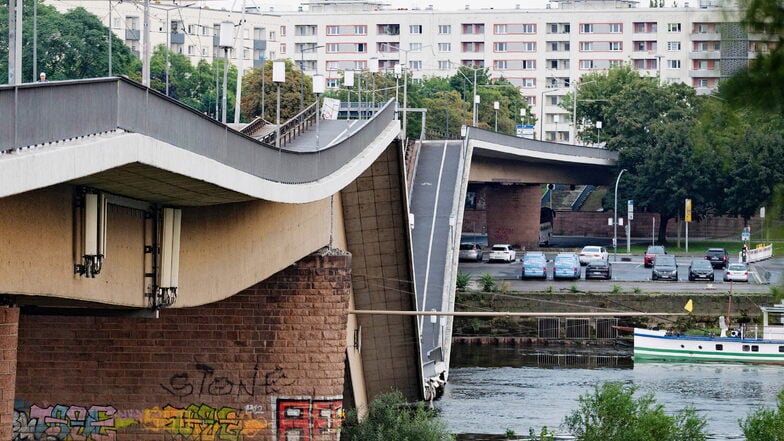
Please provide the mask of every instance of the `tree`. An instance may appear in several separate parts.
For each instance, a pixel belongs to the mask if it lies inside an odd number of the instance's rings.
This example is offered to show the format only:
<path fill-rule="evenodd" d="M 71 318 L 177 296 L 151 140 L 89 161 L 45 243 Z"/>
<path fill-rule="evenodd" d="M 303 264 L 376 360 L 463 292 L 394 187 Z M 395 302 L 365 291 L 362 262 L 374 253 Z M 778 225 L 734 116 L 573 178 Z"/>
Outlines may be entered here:
<path fill-rule="evenodd" d="M 253 68 L 243 79 L 243 91 L 241 105 L 241 111 L 250 121 L 257 116 L 261 116 L 266 120 L 272 122 L 276 121 L 277 91 L 279 86 L 272 81 L 273 61 L 266 60 L 263 67 Z M 312 91 L 312 79 L 304 75 L 302 71 L 295 68 L 292 60 L 288 59 L 285 62 L 285 83 L 280 84 L 280 117 L 281 123 L 297 115 L 300 111 L 303 81 L 304 81 L 304 98 L 305 106 L 312 104 L 315 100 Z M 262 93 L 264 97 L 264 111 L 262 116 Z"/>
<path fill-rule="evenodd" d="M 777 398 L 777 407 L 773 409 L 762 407 L 758 408 L 744 419 L 739 420 L 739 424 L 744 436 L 747 441 L 784 441 L 784 390 L 778 393 Z"/>
<path fill-rule="evenodd" d="M 47 73 L 48 80 L 58 80 L 102 77 L 108 75 L 108 40 L 109 30 L 101 23 L 99 19 L 82 8 L 76 8 L 64 14 L 59 13 L 54 7 L 39 3 L 37 7 L 38 36 L 37 43 L 37 71 Z M 37 81 L 38 73 L 32 71 L 33 38 L 32 0 L 25 0 L 23 8 L 23 54 L 22 81 Z M 113 43 L 112 62 L 113 75 L 130 75 L 142 66 L 124 43 L 112 34 Z M 0 20 L 0 47 L 8 48 L 8 20 Z M 4 49 L 0 54 L 0 71 L 7 72 L 8 66 L 8 51 Z M 0 6 L 0 16 L 8 17 L 7 1 Z M 7 83 L 7 76 L 3 77 L 2 83 Z"/>
<path fill-rule="evenodd" d="M 438 418 L 434 411 L 425 407 L 424 403 L 410 404 L 405 402 L 402 393 L 395 391 L 379 394 L 371 403 L 365 418 L 360 422 L 359 417 L 359 409 L 353 409 L 348 411 L 341 429 L 341 441 L 445 441 L 455 439 L 452 435 L 448 433 L 444 421 Z"/>
<path fill-rule="evenodd" d="M 647 393 L 634 399 L 636 387 L 611 382 L 595 386 L 592 394 L 579 396 L 579 408 L 566 417 L 564 424 L 578 441 L 702 441 L 706 439 L 705 429 L 706 423 L 691 406 L 669 416 L 662 406 L 656 403 L 653 394 Z"/>

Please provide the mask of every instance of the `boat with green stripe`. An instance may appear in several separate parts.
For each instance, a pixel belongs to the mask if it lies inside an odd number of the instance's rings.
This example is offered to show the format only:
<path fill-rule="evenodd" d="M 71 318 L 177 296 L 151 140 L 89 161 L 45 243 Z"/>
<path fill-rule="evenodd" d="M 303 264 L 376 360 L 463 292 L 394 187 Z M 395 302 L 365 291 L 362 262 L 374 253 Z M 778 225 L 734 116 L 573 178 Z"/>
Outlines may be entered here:
<path fill-rule="evenodd" d="M 784 303 L 771 306 L 761 306 L 762 318 L 762 325 L 746 325 L 730 330 L 722 316 L 718 319 L 721 332 L 720 336 L 694 336 L 673 334 L 663 330 L 654 330 L 634 328 L 634 362 L 653 361 L 718 362 L 784 364 Z"/>

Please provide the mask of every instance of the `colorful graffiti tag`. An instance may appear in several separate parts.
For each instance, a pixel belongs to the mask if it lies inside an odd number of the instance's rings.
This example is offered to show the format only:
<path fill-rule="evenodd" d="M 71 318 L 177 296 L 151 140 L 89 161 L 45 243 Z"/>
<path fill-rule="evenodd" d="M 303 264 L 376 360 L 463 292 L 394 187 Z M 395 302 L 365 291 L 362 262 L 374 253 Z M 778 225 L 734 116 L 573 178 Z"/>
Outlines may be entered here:
<path fill-rule="evenodd" d="M 134 423 L 115 418 L 116 408 L 109 406 L 93 406 L 89 407 L 57 405 L 44 408 L 33 405 L 29 409 L 29 413 L 15 409 L 14 413 L 13 432 L 15 441 L 41 440 L 64 441 L 76 441 L 85 440 L 106 441 L 115 440 L 117 429 Z"/>
<path fill-rule="evenodd" d="M 295 399 L 279 398 L 277 402 L 276 420 L 277 424 L 277 440 L 283 440 L 296 439 L 302 441 L 315 441 L 333 439 L 337 439 L 337 431 L 342 421 L 342 399 L 327 400 Z"/>
<path fill-rule="evenodd" d="M 200 405 L 192 404 L 183 409 L 167 406 L 162 409 L 155 408 L 145 410 L 141 423 L 145 431 L 162 432 L 176 435 L 183 440 L 216 441 L 241 441 L 244 437 L 253 438 L 268 427 L 269 423 L 262 418 L 251 415 L 233 408 L 225 407 L 217 409 L 204 404 Z"/>

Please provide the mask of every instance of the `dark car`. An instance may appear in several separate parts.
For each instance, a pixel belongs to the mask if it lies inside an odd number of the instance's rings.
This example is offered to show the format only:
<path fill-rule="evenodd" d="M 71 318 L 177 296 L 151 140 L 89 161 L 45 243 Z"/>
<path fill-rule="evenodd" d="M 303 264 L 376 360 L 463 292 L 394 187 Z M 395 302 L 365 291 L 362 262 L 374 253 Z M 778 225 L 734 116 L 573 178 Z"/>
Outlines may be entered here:
<path fill-rule="evenodd" d="M 589 262 L 586 266 L 585 273 L 585 280 L 599 278 L 609 280 L 612 276 L 612 268 L 610 262 L 607 260 L 594 260 Z"/>
<path fill-rule="evenodd" d="M 710 262 L 713 268 L 720 268 L 724 269 L 729 263 L 729 255 L 725 248 L 709 248 L 706 252 L 705 256 L 705 260 Z"/>
<path fill-rule="evenodd" d="M 688 279 L 691 281 L 699 280 L 703 280 L 714 281 L 714 269 L 713 265 L 709 261 L 702 259 L 693 259 L 690 264 L 689 267 Z"/>
<path fill-rule="evenodd" d="M 676 258 L 673 255 L 657 254 L 654 262 L 651 276 L 652 280 L 671 280 L 678 281 L 678 274 Z"/>
<path fill-rule="evenodd" d="M 666 250 L 663 246 L 659 246 L 651 245 L 647 249 L 644 255 L 644 266 L 647 268 L 653 266 L 657 255 L 662 255 L 667 254 Z"/>

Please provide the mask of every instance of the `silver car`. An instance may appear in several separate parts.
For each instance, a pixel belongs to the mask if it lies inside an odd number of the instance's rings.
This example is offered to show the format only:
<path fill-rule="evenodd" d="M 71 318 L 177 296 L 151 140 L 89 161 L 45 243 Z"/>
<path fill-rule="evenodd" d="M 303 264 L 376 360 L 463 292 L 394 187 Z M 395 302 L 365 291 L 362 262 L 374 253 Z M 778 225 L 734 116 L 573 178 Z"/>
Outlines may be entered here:
<path fill-rule="evenodd" d="M 723 281 L 733 281 L 748 282 L 748 268 L 746 264 L 742 263 L 730 263 L 727 267 L 724 273 Z"/>
<path fill-rule="evenodd" d="M 483 259 L 483 252 L 482 248 L 479 244 L 475 243 L 461 243 L 459 250 L 459 260 L 464 261 L 472 261 L 481 262 Z"/>

